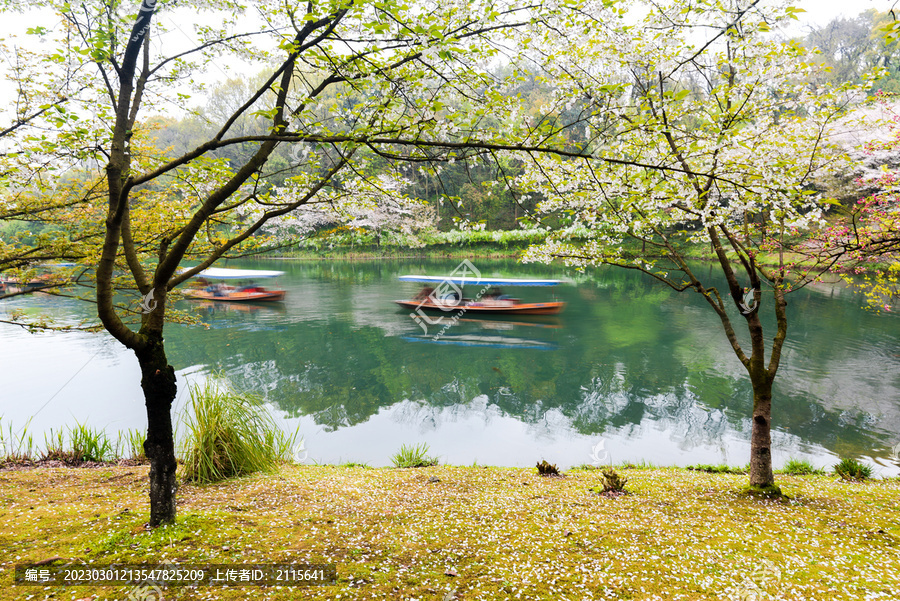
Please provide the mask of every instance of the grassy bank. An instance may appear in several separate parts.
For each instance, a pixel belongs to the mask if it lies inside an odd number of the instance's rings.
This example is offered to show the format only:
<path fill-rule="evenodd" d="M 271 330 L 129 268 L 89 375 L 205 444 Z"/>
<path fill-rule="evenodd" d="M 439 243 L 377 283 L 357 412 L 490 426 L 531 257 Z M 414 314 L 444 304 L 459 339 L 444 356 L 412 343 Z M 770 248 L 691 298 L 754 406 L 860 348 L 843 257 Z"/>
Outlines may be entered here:
<path fill-rule="evenodd" d="M 183 485 L 179 492 L 179 523 L 148 533 L 146 466 L 85 469 L 47 468 L 0 471 L 0 598 L 125 599 L 134 590 L 128 587 L 28 588 L 11 584 L 13 565 L 58 557 L 65 561 L 159 563 L 168 560 L 195 564 L 319 562 L 337 563 L 337 585 L 306 588 L 168 588 L 165 599 L 487 599 L 900 599 L 900 479 L 851 484 L 826 476 L 779 476 L 779 482 L 790 501 L 757 500 L 740 494 L 747 476 L 672 469 L 626 469 L 628 495 L 607 498 L 588 491 L 599 481 L 599 472 L 574 470 L 561 477 L 541 477 L 532 469 L 434 466 L 420 469 L 374 469 L 328 466 L 286 467 L 278 474 L 252 476 L 207 486 Z"/>

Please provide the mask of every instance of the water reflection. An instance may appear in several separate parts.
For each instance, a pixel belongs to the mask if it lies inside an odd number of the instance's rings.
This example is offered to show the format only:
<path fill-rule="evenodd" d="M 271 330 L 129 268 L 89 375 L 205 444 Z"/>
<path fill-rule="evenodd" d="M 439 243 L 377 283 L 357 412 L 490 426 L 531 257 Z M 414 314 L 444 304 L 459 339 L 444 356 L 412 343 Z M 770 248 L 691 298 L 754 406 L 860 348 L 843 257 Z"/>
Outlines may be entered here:
<path fill-rule="evenodd" d="M 451 272 L 452 262 L 247 262 L 241 267 L 284 270 L 285 303 L 261 306 L 184 301 L 179 307 L 195 312 L 210 327 L 172 326 L 166 332 L 170 359 L 185 379 L 215 372 L 224 374 L 237 388 L 262 393 L 290 423 L 300 425 L 311 458 L 320 461 L 356 460 L 385 465 L 401 443 L 425 441 L 446 461 L 530 465 L 542 457 L 564 465 L 588 462 L 591 446 L 603 437 L 614 461 L 647 459 L 661 464 L 711 462 L 747 463 L 751 390 L 743 368 L 732 353 L 716 316 L 695 297 L 661 288 L 637 274 L 610 270 L 568 275 L 579 283 L 555 291 L 567 305 L 563 314 L 550 318 L 463 318 L 437 340 L 391 302 L 416 292 L 395 280 L 399 274 Z M 852 295 L 826 288 L 796 292 L 789 297 L 789 335 L 775 388 L 776 462 L 795 455 L 824 464 L 837 453 L 878 458 L 886 474 L 898 471 L 888 459 L 890 447 L 899 442 L 900 406 L 900 319 L 864 312 Z M 41 358 L 43 344 L 58 344 L 59 337 L 9 337 L 3 328 L 0 355 L 24 375 L 30 373 L 28 394 L 42 399 L 53 393 L 40 376 L 51 367 Z M 139 386 L 133 374 L 110 363 L 94 376 L 109 382 L 116 408 L 127 404 L 140 417 Z M 552 268 L 479 260 L 479 269 L 488 276 L 559 278 Z M 91 387 L 77 378 L 53 400 L 78 408 Z M 133 357 L 112 343 L 105 346 L 120 363 L 131 365 Z M 16 401 L 7 387 L 0 393 L 0 413 L 6 413 Z M 23 346 L 34 350 L 28 362 L 14 357 Z M 79 345 L 87 354 L 93 343 L 81 338 L 67 352 Z M 546 292 L 523 290 L 522 298 L 546 296 Z M 93 419 L 104 425 L 101 405 Z"/>

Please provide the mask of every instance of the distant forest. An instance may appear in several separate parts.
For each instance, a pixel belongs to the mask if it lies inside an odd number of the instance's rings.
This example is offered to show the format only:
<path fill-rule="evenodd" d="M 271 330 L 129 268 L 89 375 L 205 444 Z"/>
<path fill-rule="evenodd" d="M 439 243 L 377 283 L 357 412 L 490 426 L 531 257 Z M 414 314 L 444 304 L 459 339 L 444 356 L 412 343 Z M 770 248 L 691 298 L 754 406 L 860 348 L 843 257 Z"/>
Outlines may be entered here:
<path fill-rule="evenodd" d="M 511 182 L 518 171 L 515 161 L 462 161 L 414 165 L 396 165 L 408 183 L 403 191 L 410 197 L 429 203 L 432 226 L 443 231 L 453 229 L 459 219 L 480 223 L 490 230 L 512 229 L 533 210 L 539 198 L 519 196 Z M 812 86 L 828 83 L 863 83 L 874 71 L 882 74 L 868 92 L 873 95 L 880 90 L 892 94 L 900 94 L 900 41 L 884 35 L 895 19 L 890 14 L 869 10 L 853 18 L 838 18 L 796 40 L 816 54 L 811 57 L 827 66 L 819 81 L 809 81 Z M 156 117 L 145 122 L 147 141 L 162 153 L 182 153 L 208 138 L 256 87 L 258 81 L 228 80 L 210 91 L 205 106 L 195 108 L 183 119 Z M 551 93 L 538 74 L 521 74 L 521 84 L 515 92 L 526 102 L 529 117 L 540 118 L 541 110 Z M 277 149 L 263 180 L 275 187 L 294 173 L 293 164 L 299 162 L 291 155 L 300 149 L 296 146 L 285 145 Z M 238 166 L 254 152 L 258 144 L 249 142 L 243 145 L 229 146 L 217 152 L 219 156 Z M 246 116 L 232 130 L 235 135 L 264 134 L 264 120 Z M 371 169 L 387 169 L 388 158 L 372 157 Z M 687 88 L 703 86 L 702 82 L 684 82 Z M 580 107 L 571 107 L 569 117 L 576 117 Z M 581 141 L 572 138 L 573 147 Z"/>

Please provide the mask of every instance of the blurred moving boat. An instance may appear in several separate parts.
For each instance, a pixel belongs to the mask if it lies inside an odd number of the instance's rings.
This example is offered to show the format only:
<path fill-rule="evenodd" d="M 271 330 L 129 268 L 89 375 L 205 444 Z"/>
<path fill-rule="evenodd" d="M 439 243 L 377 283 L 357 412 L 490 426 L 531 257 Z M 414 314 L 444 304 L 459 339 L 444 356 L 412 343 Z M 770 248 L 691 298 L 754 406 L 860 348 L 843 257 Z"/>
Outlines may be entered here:
<path fill-rule="evenodd" d="M 399 277 L 400 281 L 423 283 L 427 285 L 411 300 L 397 300 L 393 302 L 407 309 L 445 312 L 459 310 L 475 314 L 497 314 L 540 315 L 558 314 L 566 304 L 560 301 L 552 301 L 536 303 L 523 301 L 503 293 L 499 286 L 512 286 L 545 287 L 558 285 L 563 282 L 556 280 L 468 277 L 404 275 Z M 466 298 L 462 288 L 467 285 L 475 285 L 481 287 L 481 292 L 474 298 Z"/>
<path fill-rule="evenodd" d="M 270 289 L 257 284 L 254 280 L 274 278 L 283 275 L 282 271 L 247 270 L 221 268 L 209 268 L 196 275 L 196 285 L 184 292 L 185 296 L 194 299 L 234 302 L 257 302 L 282 301 L 285 297 L 286 292 L 282 289 Z M 225 283 L 233 280 L 237 285 Z"/>
<path fill-rule="evenodd" d="M 44 271 L 32 279 L 25 281 L 16 277 L 0 276 L 0 294 L 14 294 L 37 291 L 60 287 L 66 285 L 70 279 L 64 272 L 59 271 L 62 269 L 75 267 L 75 263 L 45 263 L 37 266 L 37 268 Z"/>

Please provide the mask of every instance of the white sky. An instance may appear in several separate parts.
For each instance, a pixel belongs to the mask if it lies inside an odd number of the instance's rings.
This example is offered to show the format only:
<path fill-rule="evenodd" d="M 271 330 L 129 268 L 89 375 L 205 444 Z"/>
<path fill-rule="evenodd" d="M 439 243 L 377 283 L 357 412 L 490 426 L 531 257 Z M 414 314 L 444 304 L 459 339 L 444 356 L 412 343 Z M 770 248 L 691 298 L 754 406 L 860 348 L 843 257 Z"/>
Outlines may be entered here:
<path fill-rule="evenodd" d="M 791 36 L 805 35 L 812 27 L 825 25 L 838 16 L 853 17 L 866 10 L 873 8 L 882 12 L 895 8 L 900 19 L 900 0 L 859 0 L 855 1 L 841 0 L 794 0 L 792 4 L 807 11 L 799 15 L 799 19 L 795 26 L 783 30 L 784 34 Z M 24 14 L 5 12 L 0 20 L 0 40 L 6 39 L 7 43 L 31 45 L 35 43 L 36 37 L 23 35 L 26 28 L 41 24 L 41 11 Z M 168 35 L 167 50 L 172 51 L 174 46 L 193 47 L 193 28 L 191 23 L 182 21 L 179 16 L 177 23 L 173 15 L 166 15 L 167 24 L 172 30 Z M 0 64 L 0 115 L 5 113 L 7 102 L 13 98 L 15 88 L 5 77 L 6 64 Z M 241 63 L 232 63 L 227 66 L 220 66 L 222 78 L 246 76 L 250 73 L 241 73 Z M 9 36 L 15 36 L 19 39 L 11 40 Z M 39 44 L 34 50 L 40 52 Z M 53 20 L 48 16 L 43 17 L 47 20 Z M 203 21 L 209 21 L 208 15 Z M 44 11 L 43 15 L 50 15 Z"/>
<path fill-rule="evenodd" d="M 854 17 L 867 10 L 873 8 L 881 12 L 887 11 L 893 8 L 897 9 L 900 17 L 900 0 L 858 0 L 854 1 L 842 0 L 795 0 L 794 5 L 807 11 L 800 15 L 801 25 L 810 24 L 821 26 L 825 25 L 833 19 L 840 16 L 849 17 Z"/>

